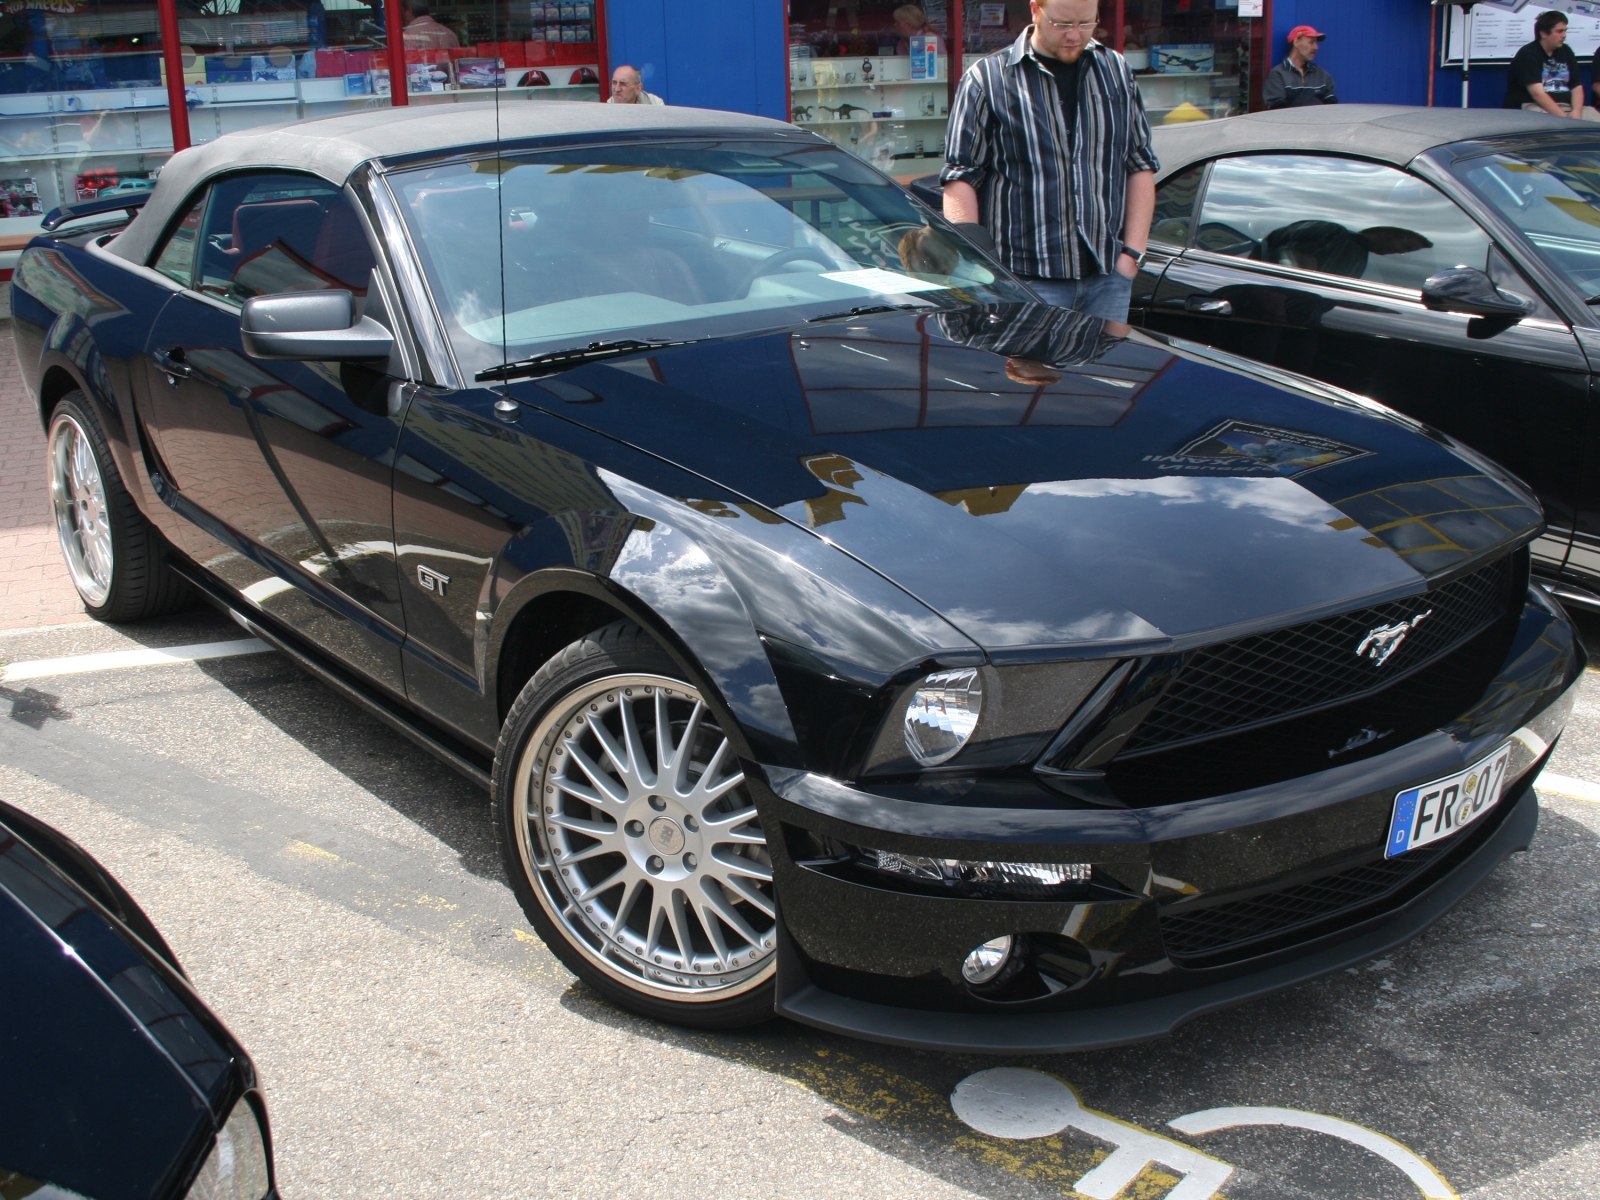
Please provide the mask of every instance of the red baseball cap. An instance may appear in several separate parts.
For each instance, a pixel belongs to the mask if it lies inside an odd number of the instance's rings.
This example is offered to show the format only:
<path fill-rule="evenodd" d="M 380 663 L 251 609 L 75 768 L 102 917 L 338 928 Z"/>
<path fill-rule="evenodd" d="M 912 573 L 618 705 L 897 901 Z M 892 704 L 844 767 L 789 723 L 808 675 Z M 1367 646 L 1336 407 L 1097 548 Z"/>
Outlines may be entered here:
<path fill-rule="evenodd" d="M 1303 24 L 1295 27 L 1289 32 L 1287 40 L 1292 43 L 1301 36 L 1310 36 L 1319 41 L 1325 39 L 1327 35 L 1316 30 L 1312 26 Z"/>

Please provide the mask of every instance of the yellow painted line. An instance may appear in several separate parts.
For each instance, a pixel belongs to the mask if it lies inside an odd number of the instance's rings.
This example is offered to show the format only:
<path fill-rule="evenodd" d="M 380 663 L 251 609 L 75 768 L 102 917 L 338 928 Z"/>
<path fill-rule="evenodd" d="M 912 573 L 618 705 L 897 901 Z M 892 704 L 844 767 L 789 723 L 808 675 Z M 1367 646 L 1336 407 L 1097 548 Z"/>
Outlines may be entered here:
<path fill-rule="evenodd" d="M 734 1061 L 797 1085 L 841 1109 L 872 1120 L 900 1134 L 990 1168 L 1026 1179 L 1039 1187 L 1076 1200 L 1092 1200 L 1073 1186 L 1111 1157 L 1111 1152 L 1061 1133 L 1023 1141 L 994 1137 L 974 1130 L 954 1114 L 948 1090 L 902 1074 L 834 1045 L 820 1044 L 791 1026 L 772 1038 L 689 1038 L 697 1049 Z M 1122 1193 L 1120 1200 L 1161 1200 L 1182 1182 L 1180 1175 L 1155 1165 L 1146 1166 Z"/>
<path fill-rule="evenodd" d="M 1534 785 L 1536 790 L 1594 803 L 1600 803 L 1600 785 L 1546 771 L 1540 774 Z"/>

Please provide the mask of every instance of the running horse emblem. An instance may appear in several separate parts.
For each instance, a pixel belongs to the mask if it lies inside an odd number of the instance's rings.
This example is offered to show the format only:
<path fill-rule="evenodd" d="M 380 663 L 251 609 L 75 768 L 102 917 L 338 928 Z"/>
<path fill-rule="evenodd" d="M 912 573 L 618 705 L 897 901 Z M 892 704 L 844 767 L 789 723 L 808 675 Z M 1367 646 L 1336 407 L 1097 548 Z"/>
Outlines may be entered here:
<path fill-rule="evenodd" d="M 1378 626 L 1368 631 L 1355 650 L 1357 657 L 1369 657 L 1376 666 L 1382 666 L 1400 646 L 1410 631 L 1431 615 L 1431 608 L 1406 621 Z"/>

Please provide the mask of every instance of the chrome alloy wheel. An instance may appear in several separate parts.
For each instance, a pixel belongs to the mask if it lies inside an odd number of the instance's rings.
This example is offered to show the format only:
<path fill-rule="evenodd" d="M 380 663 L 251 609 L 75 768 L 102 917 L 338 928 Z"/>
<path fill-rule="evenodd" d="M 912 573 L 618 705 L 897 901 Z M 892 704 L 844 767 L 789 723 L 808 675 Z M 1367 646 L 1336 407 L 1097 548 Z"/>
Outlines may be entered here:
<path fill-rule="evenodd" d="M 633 673 L 594 680 L 555 703 L 524 746 L 515 784 L 516 826 L 523 863 L 543 906 L 581 953 L 599 969 L 635 991 L 677 1001 L 721 1000 L 763 984 L 773 968 L 776 929 L 771 863 L 765 837 L 728 741 L 696 690 L 668 677 Z"/>
<path fill-rule="evenodd" d="M 104 482 L 87 433 L 72 415 L 58 414 L 50 427 L 48 443 L 50 495 L 58 536 L 73 583 L 86 603 L 93 607 L 103 606 L 109 594 L 113 576 L 113 550 Z"/>

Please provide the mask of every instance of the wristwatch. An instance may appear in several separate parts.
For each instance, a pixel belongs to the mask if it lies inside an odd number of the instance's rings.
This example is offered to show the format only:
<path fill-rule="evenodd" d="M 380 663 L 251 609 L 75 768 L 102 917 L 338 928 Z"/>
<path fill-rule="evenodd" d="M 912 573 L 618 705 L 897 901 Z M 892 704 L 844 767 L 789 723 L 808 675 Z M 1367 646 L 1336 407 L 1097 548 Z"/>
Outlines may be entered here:
<path fill-rule="evenodd" d="M 1126 246 L 1121 249 L 1120 253 L 1134 259 L 1136 265 L 1136 269 L 1142 269 L 1149 250 L 1136 252 Z"/>

